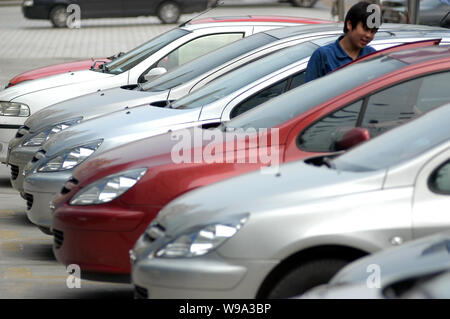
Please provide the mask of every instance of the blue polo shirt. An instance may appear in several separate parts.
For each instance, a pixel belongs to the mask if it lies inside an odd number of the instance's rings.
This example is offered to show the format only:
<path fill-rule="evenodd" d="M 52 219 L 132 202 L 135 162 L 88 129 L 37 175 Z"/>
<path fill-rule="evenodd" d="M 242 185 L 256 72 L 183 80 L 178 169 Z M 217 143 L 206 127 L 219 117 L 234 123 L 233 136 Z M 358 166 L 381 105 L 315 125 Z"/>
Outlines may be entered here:
<path fill-rule="evenodd" d="M 310 81 L 325 75 L 341 66 L 353 61 L 353 60 L 342 48 L 338 42 L 343 38 L 342 34 L 335 42 L 316 49 L 309 60 L 306 72 L 306 82 Z M 370 46 L 365 46 L 359 53 L 358 58 L 366 55 L 377 50 Z"/>

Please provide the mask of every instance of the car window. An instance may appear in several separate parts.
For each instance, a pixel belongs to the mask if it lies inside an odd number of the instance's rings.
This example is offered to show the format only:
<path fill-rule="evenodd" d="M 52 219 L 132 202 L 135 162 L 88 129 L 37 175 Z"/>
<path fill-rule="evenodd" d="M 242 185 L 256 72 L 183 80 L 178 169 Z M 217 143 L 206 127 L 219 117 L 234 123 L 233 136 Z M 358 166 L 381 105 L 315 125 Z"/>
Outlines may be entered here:
<path fill-rule="evenodd" d="M 240 104 L 235 107 L 230 114 L 230 118 L 233 118 L 251 109 L 256 106 L 261 104 L 283 93 L 287 86 L 289 80 L 284 80 L 261 91 L 257 93 Z"/>
<path fill-rule="evenodd" d="M 407 65 L 403 62 L 389 57 L 381 56 L 351 65 L 326 75 L 321 78 L 309 82 L 261 105 L 227 123 L 226 128 L 240 128 L 244 129 L 251 128 L 269 128 L 276 127 L 301 114 L 349 90 L 357 87 L 364 83 L 375 79 Z M 277 107 L 273 107 L 271 103 L 277 104 Z"/>
<path fill-rule="evenodd" d="M 304 71 L 301 72 L 293 76 L 289 84 L 289 90 L 293 89 L 305 83 L 306 76 L 306 72 Z"/>
<path fill-rule="evenodd" d="M 449 160 L 443 164 L 437 169 L 433 172 L 429 179 L 429 186 L 432 191 L 443 194 L 450 194 L 450 160 Z"/>
<path fill-rule="evenodd" d="M 264 33 L 258 33 L 241 40 L 233 42 L 223 47 L 208 53 L 174 69 L 170 72 L 166 73 L 147 83 L 142 86 L 142 90 L 147 91 L 164 91 L 185 83 L 229 61 L 266 44 L 270 43 L 276 40 L 276 39 Z"/>
<path fill-rule="evenodd" d="M 301 60 L 309 57 L 318 46 L 307 42 L 280 50 L 257 59 L 251 62 L 237 68 L 225 74 L 172 104 L 172 108 L 185 109 L 191 109 L 201 107 L 209 104 L 227 96 L 257 81 L 262 82 L 262 79 L 267 76 L 273 76 L 274 73 L 279 73 L 281 69 L 285 68 L 289 69 L 298 65 Z"/>
<path fill-rule="evenodd" d="M 305 151 L 314 152 L 326 152 L 335 150 L 334 142 L 338 140 L 342 135 L 343 133 L 356 126 L 361 109 L 363 100 L 359 100 L 335 112 L 324 117 L 303 131 L 298 137 L 297 142 L 298 147 Z"/>
<path fill-rule="evenodd" d="M 405 122 L 427 111 L 450 101 L 450 91 L 447 84 L 450 83 L 450 72 L 444 72 L 414 79 L 391 87 L 370 96 L 361 126 L 368 129 L 371 136 L 371 138 Z"/>
<path fill-rule="evenodd" d="M 132 50 L 115 60 L 105 64 L 105 68 L 108 72 L 112 73 L 117 74 L 124 72 L 132 68 L 165 46 L 178 39 L 185 35 L 190 33 L 190 31 L 185 30 L 177 28 L 163 34 L 151 40 Z"/>
<path fill-rule="evenodd" d="M 181 46 L 166 56 L 157 63 L 156 67 L 163 67 L 169 71 L 180 65 L 184 64 L 196 58 L 227 44 L 243 38 L 245 33 L 226 33 L 224 34 L 212 34 L 197 38 Z"/>
<path fill-rule="evenodd" d="M 386 169 L 420 155 L 437 146 L 448 141 L 450 137 L 450 125 L 448 125 L 448 118 L 450 118 L 450 105 L 445 105 L 422 115 L 419 119 L 410 122 L 405 125 L 402 125 L 365 143 L 362 143 L 351 150 L 333 160 L 334 165 L 337 169 L 349 171 L 368 171 Z"/>

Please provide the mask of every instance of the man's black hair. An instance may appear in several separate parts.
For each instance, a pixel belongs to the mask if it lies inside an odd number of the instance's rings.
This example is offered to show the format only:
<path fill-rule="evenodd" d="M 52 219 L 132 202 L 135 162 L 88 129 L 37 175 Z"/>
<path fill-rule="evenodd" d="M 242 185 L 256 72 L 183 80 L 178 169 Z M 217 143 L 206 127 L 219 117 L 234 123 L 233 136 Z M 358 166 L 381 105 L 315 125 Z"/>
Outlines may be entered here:
<path fill-rule="evenodd" d="M 351 22 L 352 29 L 353 29 L 357 26 L 359 22 L 362 22 L 364 28 L 367 28 L 367 23 L 369 16 L 374 12 L 369 10 L 367 10 L 368 6 L 374 3 L 363 1 L 357 3 L 350 8 L 346 15 L 344 22 L 344 33 L 347 33 L 348 30 L 347 25 L 347 21 Z"/>

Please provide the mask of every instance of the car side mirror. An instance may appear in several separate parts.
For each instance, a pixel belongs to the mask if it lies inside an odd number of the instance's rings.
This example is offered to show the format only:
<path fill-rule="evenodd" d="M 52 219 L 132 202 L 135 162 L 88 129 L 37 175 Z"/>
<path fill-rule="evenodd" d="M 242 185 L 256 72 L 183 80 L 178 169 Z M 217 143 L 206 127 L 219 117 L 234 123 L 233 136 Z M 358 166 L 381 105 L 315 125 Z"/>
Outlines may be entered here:
<path fill-rule="evenodd" d="M 158 67 L 151 69 L 144 77 L 145 81 L 150 81 L 155 78 L 167 72 L 167 70 L 163 67 Z"/>
<path fill-rule="evenodd" d="M 370 139 L 370 134 L 368 130 L 366 128 L 356 127 L 357 128 L 353 128 L 348 131 L 340 138 L 335 142 L 335 150 L 337 151 L 346 150 L 351 148 L 361 143 Z"/>

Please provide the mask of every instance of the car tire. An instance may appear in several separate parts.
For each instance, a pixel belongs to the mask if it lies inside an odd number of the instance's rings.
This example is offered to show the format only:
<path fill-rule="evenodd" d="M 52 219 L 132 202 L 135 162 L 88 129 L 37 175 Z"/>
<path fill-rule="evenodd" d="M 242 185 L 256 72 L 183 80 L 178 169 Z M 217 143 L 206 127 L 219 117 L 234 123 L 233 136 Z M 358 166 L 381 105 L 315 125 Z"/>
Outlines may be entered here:
<path fill-rule="evenodd" d="M 314 6 L 317 2 L 317 0 L 291 0 L 292 5 L 296 7 L 303 7 L 310 8 L 314 7 Z"/>
<path fill-rule="evenodd" d="M 157 15 L 160 20 L 164 23 L 167 24 L 176 23 L 178 20 L 181 14 L 181 9 L 179 5 L 176 2 L 172 1 L 165 1 L 158 7 L 157 11 Z"/>
<path fill-rule="evenodd" d="M 336 259 L 321 259 L 317 260 L 314 260 L 303 263 L 287 272 L 272 288 L 268 293 L 267 298 L 273 299 L 288 298 L 298 296 L 315 287 L 326 283 L 342 268 L 350 262 L 346 260 Z"/>
<path fill-rule="evenodd" d="M 55 6 L 50 12 L 49 17 L 51 22 L 54 27 L 58 28 L 62 28 L 67 27 L 67 19 L 69 15 L 67 11 L 65 6 L 64 6 L 58 5 L 60 6 Z"/>

